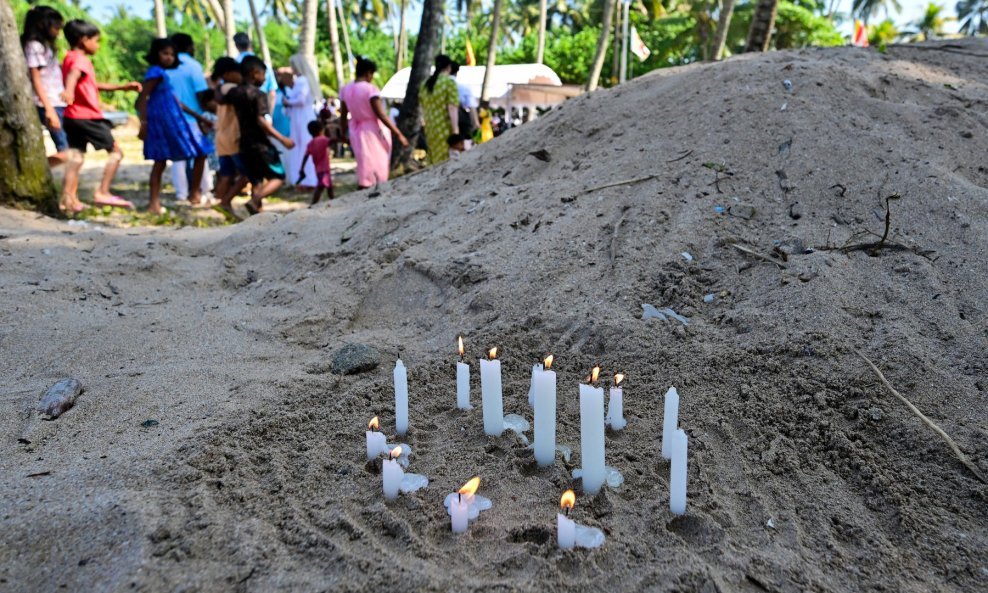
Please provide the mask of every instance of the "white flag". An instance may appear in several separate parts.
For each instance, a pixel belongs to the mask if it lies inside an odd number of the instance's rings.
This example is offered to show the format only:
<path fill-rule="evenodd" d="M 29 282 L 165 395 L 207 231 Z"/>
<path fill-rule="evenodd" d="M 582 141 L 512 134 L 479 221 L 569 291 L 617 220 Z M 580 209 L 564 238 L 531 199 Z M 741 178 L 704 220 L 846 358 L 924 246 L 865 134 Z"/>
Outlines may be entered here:
<path fill-rule="evenodd" d="M 650 49 L 645 44 L 639 35 L 636 28 L 632 25 L 630 33 L 630 50 L 634 55 L 638 57 L 640 61 L 645 61 L 650 55 Z"/>

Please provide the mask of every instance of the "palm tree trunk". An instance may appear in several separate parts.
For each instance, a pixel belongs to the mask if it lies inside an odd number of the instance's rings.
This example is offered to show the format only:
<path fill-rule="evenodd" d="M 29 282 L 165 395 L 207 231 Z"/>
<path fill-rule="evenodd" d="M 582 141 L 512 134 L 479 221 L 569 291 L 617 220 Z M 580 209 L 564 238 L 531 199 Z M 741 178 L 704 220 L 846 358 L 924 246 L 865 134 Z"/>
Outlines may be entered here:
<path fill-rule="evenodd" d="M 412 64 L 409 80 L 396 124 L 410 142 L 410 147 L 404 150 L 398 142 L 393 143 L 392 163 L 406 165 L 411 161 L 412 151 L 421 132 L 421 120 L 419 112 L 419 91 L 422 84 L 428 77 L 437 51 L 444 17 L 445 0 L 423 0 L 421 23 L 412 58 Z"/>
<path fill-rule="evenodd" d="M 589 93 L 597 88 L 604 61 L 605 60 L 609 34 L 611 25 L 611 18 L 614 11 L 615 0 L 604 0 L 603 14 L 600 34 L 598 39 L 595 56 L 589 78 L 586 85 L 586 89 Z"/>
<path fill-rule="evenodd" d="M 154 7 L 156 30 L 157 37 L 162 38 L 167 36 L 167 32 L 164 8 L 164 0 L 154 0 Z"/>
<path fill-rule="evenodd" d="M 751 52 L 756 51 L 763 52 L 768 50 L 777 12 L 778 0 L 757 0 L 745 48 L 745 52 Z"/>
<path fill-rule="evenodd" d="M 233 0 L 221 0 L 223 9 L 225 26 L 224 29 L 226 38 L 227 52 L 228 56 L 235 56 L 239 53 L 233 39 L 236 32 L 236 25 L 234 17 L 233 4 Z"/>
<path fill-rule="evenodd" d="M 401 0 L 399 11 L 399 29 L 397 42 L 395 50 L 395 70 L 396 72 L 402 69 L 405 56 L 406 35 L 406 10 L 407 0 Z"/>
<path fill-rule="evenodd" d="M 220 29 L 225 31 L 226 27 L 223 9 L 220 5 L 218 0 L 205 0 L 206 5 L 208 8 L 209 16 Z"/>
<path fill-rule="evenodd" d="M 355 73 L 355 63 L 351 47 L 349 33 L 349 27 L 347 15 L 344 10 L 342 2 L 337 6 L 339 21 L 339 26 L 342 33 L 343 42 L 347 57 L 347 70 L 352 78 Z"/>
<path fill-rule="evenodd" d="M 304 0 L 303 5 L 301 29 L 300 52 L 314 72 L 318 72 L 315 55 L 315 50 L 317 31 L 318 7 L 318 0 Z M 253 6 L 253 0 L 251 0 Z"/>
<path fill-rule="evenodd" d="M 617 83 L 617 77 L 620 70 L 620 49 L 622 40 L 621 37 L 621 25 L 619 16 L 621 11 L 621 2 L 614 2 L 613 28 L 612 59 L 612 64 L 610 80 L 612 85 Z"/>
<path fill-rule="evenodd" d="M 733 14 L 735 0 L 722 0 L 717 28 L 716 30 L 712 55 L 713 60 L 720 60 L 724 51 L 729 27 Z"/>
<path fill-rule="evenodd" d="M 0 98 L 0 138 L 4 138 L 4 156 L 0 160 L 0 203 L 29 208 L 48 213 L 57 213 L 57 192 L 51 176 L 42 140 L 43 132 L 30 93 L 23 90 L 30 88 L 25 61 L 12 8 L 8 0 L 0 0 Z"/>
<path fill-rule="evenodd" d="M 337 27 L 337 21 L 335 5 L 335 0 L 327 0 L 327 14 L 328 28 L 334 65 L 335 75 L 337 83 L 337 93 L 341 90 L 345 83 L 345 79 L 339 42 L 339 37 Z"/>
<path fill-rule="evenodd" d="M 489 104 L 490 83 L 496 60 L 497 43 L 499 31 L 503 0 L 495 0 L 493 10 L 493 16 L 491 26 L 486 65 L 481 91 L 480 104 L 485 105 Z"/>
<path fill-rule="evenodd" d="M 270 52 L 265 33 L 256 8 L 255 0 L 248 0 L 255 32 L 261 52 L 262 58 L 269 68 L 273 67 Z M 315 36 L 314 32 L 316 18 L 314 15 L 311 20 L 311 25 L 313 29 L 313 45 Z M 311 63 L 315 68 L 314 50 L 314 45 Z M 306 0 L 307 4 L 310 2 L 316 7 L 315 0 Z M 303 20 L 303 29 L 308 26 Z"/>
<path fill-rule="evenodd" d="M 540 12 L 539 19 L 538 41 L 536 59 L 537 64 L 544 64 L 544 53 L 546 40 L 547 18 L 547 0 L 540 0 L 539 7 Z"/>

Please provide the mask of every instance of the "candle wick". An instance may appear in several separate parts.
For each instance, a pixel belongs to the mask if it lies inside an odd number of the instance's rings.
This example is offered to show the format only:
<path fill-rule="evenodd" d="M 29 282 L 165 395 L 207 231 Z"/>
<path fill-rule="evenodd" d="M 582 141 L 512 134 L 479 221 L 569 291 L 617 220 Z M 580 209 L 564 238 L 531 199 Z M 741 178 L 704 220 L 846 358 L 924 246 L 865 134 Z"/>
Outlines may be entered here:
<path fill-rule="evenodd" d="M 571 509 L 570 508 L 570 507 L 566 507 L 564 510 L 565 515 L 567 518 Z"/>
<path fill-rule="evenodd" d="M 458 491 L 458 503 L 462 503 L 462 493 L 459 493 Z"/>

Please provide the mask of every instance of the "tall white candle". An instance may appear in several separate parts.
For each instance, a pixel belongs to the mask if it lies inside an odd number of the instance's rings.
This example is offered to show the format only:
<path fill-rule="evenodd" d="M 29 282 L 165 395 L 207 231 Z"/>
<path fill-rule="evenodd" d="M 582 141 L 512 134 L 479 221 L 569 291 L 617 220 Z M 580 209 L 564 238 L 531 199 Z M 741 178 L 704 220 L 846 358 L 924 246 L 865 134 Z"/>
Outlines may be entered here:
<path fill-rule="evenodd" d="M 398 435 L 402 436 L 406 434 L 408 427 L 408 397 L 407 370 L 400 358 L 396 362 L 394 373 L 395 405 L 396 431 Z"/>
<path fill-rule="evenodd" d="M 686 513 L 687 493 L 687 465 L 688 439 L 684 430 L 676 429 L 671 438 L 670 498 L 670 509 L 673 514 L 682 515 Z"/>
<path fill-rule="evenodd" d="M 562 513 L 557 513 L 557 536 L 558 544 L 561 549 L 569 549 L 575 547 L 576 527 L 575 521 L 571 520 Z"/>
<path fill-rule="evenodd" d="M 384 434 L 376 430 L 379 425 L 378 419 L 376 416 L 369 422 L 366 434 L 366 440 L 367 458 L 369 461 L 374 459 L 383 453 L 387 451 L 386 438 Z"/>
<path fill-rule="evenodd" d="M 462 410 L 467 410 L 471 408 L 470 403 L 470 389 L 469 385 L 470 379 L 470 368 L 468 364 L 464 362 L 457 362 L 456 382 L 457 388 L 457 407 Z"/>
<path fill-rule="evenodd" d="M 670 459 L 672 452 L 672 440 L 673 434 L 678 426 L 678 418 L 679 396 L 675 387 L 670 387 L 665 395 L 664 402 L 664 413 L 661 454 L 665 459 Z"/>
<path fill-rule="evenodd" d="M 591 385 L 580 384 L 581 437 L 581 452 L 583 488 L 586 493 L 594 496 L 600 489 L 605 481 L 605 438 L 603 388 L 598 388 Z M 598 373 L 600 369 L 594 368 L 594 374 Z M 597 377 L 592 377 L 593 382 Z"/>
<path fill-rule="evenodd" d="M 528 397 L 529 405 L 534 407 L 535 403 L 534 392 L 535 394 L 535 380 L 536 374 L 544 369 L 543 364 L 534 364 L 532 371 L 532 375 Z"/>
<path fill-rule="evenodd" d="M 553 465 L 555 458 L 556 434 L 556 373 L 548 369 L 551 364 L 552 356 L 550 355 L 546 360 L 546 370 L 533 370 L 533 377 L 532 390 L 534 394 L 534 455 L 539 466 Z"/>
<path fill-rule="evenodd" d="M 496 353 L 496 348 L 491 350 L 491 360 L 480 359 L 480 365 L 484 430 L 486 435 L 499 436 L 503 433 L 503 403 L 500 361 L 495 359 Z"/>
<path fill-rule="evenodd" d="M 470 503 L 468 499 L 461 494 L 450 503 L 451 527 L 453 533 L 460 534 L 466 532 L 469 524 L 469 509 Z"/>
<path fill-rule="evenodd" d="M 382 473 L 384 495 L 387 500 L 393 500 L 398 497 L 400 485 L 404 476 L 404 472 L 398 463 L 396 459 L 400 455 L 401 447 L 396 447 L 391 453 L 388 459 L 383 462 Z"/>
<path fill-rule="evenodd" d="M 623 389 L 619 386 L 625 375 L 618 373 L 615 377 L 615 385 L 609 389 L 609 401 L 606 420 L 613 430 L 620 431 L 625 427 L 627 423 L 623 416 Z"/>

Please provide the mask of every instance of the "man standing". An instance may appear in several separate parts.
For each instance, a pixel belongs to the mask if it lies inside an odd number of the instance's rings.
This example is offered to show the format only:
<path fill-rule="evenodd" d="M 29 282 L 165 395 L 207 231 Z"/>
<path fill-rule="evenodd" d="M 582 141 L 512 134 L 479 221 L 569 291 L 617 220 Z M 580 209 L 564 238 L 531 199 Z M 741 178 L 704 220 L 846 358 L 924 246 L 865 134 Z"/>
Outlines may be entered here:
<path fill-rule="evenodd" d="M 179 101 L 198 113 L 202 113 L 196 94 L 208 88 L 201 64 L 194 59 L 194 43 L 190 34 L 176 33 L 171 38 L 177 49 L 179 64 L 177 68 L 169 69 L 165 71 Z M 191 176 L 192 160 L 172 163 L 172 178 L 177 200 L 186 200 L 189 194 L 188 181 Z M 207 196 L 212 186 L 212 174 L 207 165 L 202 177 L 201 190 L 203 196 Z M 183 113 L 194 134 L 200 138 L 201 132 L 197 119 L 191 114 Z"/>
<path fill-rule="evenodd" d="M 480 124 L 477 113 L 478 103 L 477 99 L 468 85 L 462 83 L 457 79 L 457 75 L 460 68 L 460 64 L 454 62 L 452 66 L 451 75 L 456 82 L 460 105 L 458 110 L 460 135 L 464 137 L 464 149 L 469 150 L 473 144 L 473 134 L 480 128 Z"/>
<path fill-rule="evenodd" d="M 275 79 L 274 70 L 271 64 L 266 64 L 265 77 L 264 84 L 259 88 L 268 96 L 268 114 L 273 113 L 276 100 L 276 91 L 278 87 Z M 254 55 L 251 41 L 248 35 L 243 32 L 239 32 L 234 35 L 234 43 L 239 53 L 235 60 L 241 62 L 245 57 Z"/>

